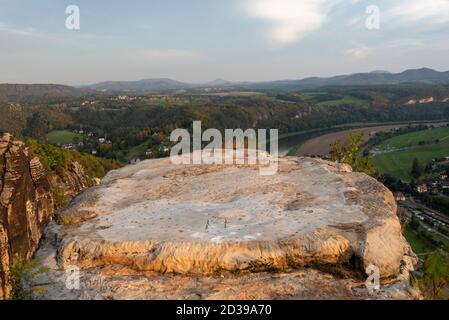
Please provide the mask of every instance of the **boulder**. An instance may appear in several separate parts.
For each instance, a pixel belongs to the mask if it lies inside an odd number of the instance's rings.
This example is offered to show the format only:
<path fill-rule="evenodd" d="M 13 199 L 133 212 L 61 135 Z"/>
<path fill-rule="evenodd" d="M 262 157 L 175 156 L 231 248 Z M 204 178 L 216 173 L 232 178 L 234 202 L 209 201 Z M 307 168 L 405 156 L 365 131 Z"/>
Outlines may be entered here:
<path fill-rule="evenodd" d="M 248 274 L 273 272 L 284 275 L 294 270 L 309 268 L 316 270 L 351 270 L 351 279 L 362 277 L 369 266 L 377 267 L 383 280 L 399 278 L 405 281 L 403 265 L 413 265 L 409 260 L 415 258 L 401 232 L 401 227 L 396 214 L 396 203 L 390 191 L 374 179 L 362 173 L 354 173 L 349 166 L 310 158 L 287 157 L 279 159 L 279 172 L 272 176 L 261 176 L 257 165 L 174 165 L 167 159 L 149 160 L 108 173 L 100 186 L 91 188 L 78 197 L 65 209 L 58 213 L 59 225 L 53 225 L 50 229 L 55 262 L 62 269 L 77 266 L 92 275 L 100 275 L 105 268 L 116 277 L 112 281 L 117 285 L 117 278 L 131 271 L 138 274 L 174 275 L 182 274 L 202 279 L 222 274 L 242 274 L 241 282 L 248 278 Z"/>

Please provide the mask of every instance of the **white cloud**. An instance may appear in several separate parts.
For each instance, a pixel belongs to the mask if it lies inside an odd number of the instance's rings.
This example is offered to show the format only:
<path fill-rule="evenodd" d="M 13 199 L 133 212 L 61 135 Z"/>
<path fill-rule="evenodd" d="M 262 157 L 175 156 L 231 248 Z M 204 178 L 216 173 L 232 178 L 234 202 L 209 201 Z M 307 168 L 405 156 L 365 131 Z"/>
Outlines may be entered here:
<path fill-rule="evenodd" d="M 380 57 L 386 53 L 390 56 L 398 56 L 414 51 L 426 48 L 426 44 L 421 41 L 415 39 L 409 38 L 404 38 L 404 39 L 388 41 L 384 42 L 374 45 L 354 44 L 352 48 L 345 50 L 344 53 L 354 59 L 363 60 L 373 56 L 377 56 Z"/>
<path fill-rule="evenodd" d="M 301 39 L 305 36 L 319 29 L 326 21 L 328 11 L 331 5 L 340 1 L 320 0 L 248 0 L 246 9 L 247 13 L 250 17 L 261 19 L 270 22 L 272 26 L 268 33 L 275 44 L 283 45 L 292 43 Z"/>
<path fill-rule="evenodd" d="M 17 36 L 21 36 L 35 38 L 46 38 L 48 37 L 44 34 L 35 29 L 31 28 L 25 28 L 17 27 L 0 23 L 0 33 L 4 33 L 13 35 Z"/>
<path fill-rule="evenodd" d="M 3 40 L 2 36 L 23 41 L 33 41 L 40 44 L 41 40 L 51 44 L 85 48 L 87 45 L 94 46 L 98 46 L 99 41 L 104 40 L 115 40 L 120 37 L 113 35 L 99 35 L 78 31 L 70 31 L 62 28 L 59 32 L 51 32 L 29 27 L 25 27 L 0 23 L 0 39 Z"/>
<path fill-rule="evenodd" d="M 373 50 L 374 49 L 364 46 L 360 46 L 356 47 L 346 50 L 346 54 L 356 59 L 365 59 L 370 56 Z"/>
<path fill-rule="evenodd" d="M 399 4 L 395 5 L 385 13 L 385 19 L 392 22 L 405 24 L 416 23 L 421 23 L 427 25 L 432 25 L 445 23 L 449 23 L 449 0 L 406 0 L 408 1 L 403 1 Z"/>

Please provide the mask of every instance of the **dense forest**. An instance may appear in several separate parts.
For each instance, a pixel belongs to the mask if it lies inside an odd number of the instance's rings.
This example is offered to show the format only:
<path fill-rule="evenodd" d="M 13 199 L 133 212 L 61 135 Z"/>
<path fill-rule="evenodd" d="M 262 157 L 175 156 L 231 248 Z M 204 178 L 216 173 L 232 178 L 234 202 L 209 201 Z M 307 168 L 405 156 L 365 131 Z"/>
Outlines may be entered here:
<path fill-rule="evenodd" d="M 194 120 L 202 120 L 203 129 L 214 128 L 222 130 L 226 128 L 277 128 L 281 134 L 321 128 L 351 123 L 378 122 L 395 122 L 449 119 L 449 87 L 421 85 L 398 85 L 394 86 L 349 87 L 329 87 L 307 92 L 285 92 L 267 91 L 248 96 L 230 95 L 206 95 L 189 93 L 153 96 L 143 95 L 118 99 L 116 96 L 96 95 L 61 97 L 41 98 L 36 102 L 27 95 L 22 99 L 11 100 L 0 104 L 0 130 L 10 132 L 19 137 L 36 139 L 41 142 L 46 142 L 46 135 L 53 130 L 81 130 L 91 132 L 94 137 L 106 137 L 111 145 L 101 148 L 93 141 L 85 141 L 84 152 L 97 147 L 99 155 L 109 158 L 123 160 L 130 149 L 144 143 L 150 148 L 167 142 L 170 132 L 177 128 L 190 128 Z"/>

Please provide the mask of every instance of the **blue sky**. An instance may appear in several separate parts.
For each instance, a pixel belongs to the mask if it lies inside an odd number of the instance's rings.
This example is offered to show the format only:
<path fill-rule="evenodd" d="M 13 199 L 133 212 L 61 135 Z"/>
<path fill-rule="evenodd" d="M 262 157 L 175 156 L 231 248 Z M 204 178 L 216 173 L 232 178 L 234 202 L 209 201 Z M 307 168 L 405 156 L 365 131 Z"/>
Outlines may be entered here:
<path fill-rule="evenodd" d="M 222 78 L 234 81 L 261 81 L 279 79 L 295 79 L 310 76 L 324 76 L 378 70 L 401 71 L 408 68 L 430 67 L 440 70 L 449 70 L 449 0 L 205 0 L 155 0 L 139 1 L 73 0 L 69 1 L 53 0 L 0 0 L 0 82 L 21 83 L 52 83 L 81 84 L 107 80 L 134 80 L 148 78 L 167 77 L 183 81 L 202 82 Z M 66 30 L 66 7 L 73 4 L 80 8 L 80 30 Z M 379 7 L 380 29 L 366 28 L 367 7 L 373 5 Z"/>

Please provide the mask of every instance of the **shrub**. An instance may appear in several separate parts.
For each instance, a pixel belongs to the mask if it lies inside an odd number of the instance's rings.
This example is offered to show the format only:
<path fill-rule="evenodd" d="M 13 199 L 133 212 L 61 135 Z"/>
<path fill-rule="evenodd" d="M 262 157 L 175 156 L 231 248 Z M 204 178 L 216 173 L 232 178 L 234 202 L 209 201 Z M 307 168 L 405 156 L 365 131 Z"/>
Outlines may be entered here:
<path fill-rule="evenodd" d="M 26 143 L 33 153 L 35 155 L 39 158 L 42 164 L 47 172 L 61 172 L 66 167 L 67 161 L 66 157 L 63 150 L 51 145 L 47 144 L 40 144 L 35 140 L 29 139 Z"/>
<path fill-rule="evenodd" d="M 374 174 L 374 168 L 368 157 L 363 156 L 361 149 L 363 141 L 363 132 L 359 134 L 355 134 L 350 131 L 348 135 L 348 141 L 344 144 L 339 140 L 334 141 L 331 145 L 331 149 L 330 153 L 332 161 L 336 161 L 348 164 L 352 167 L 355 172 L 363 172 L 367 174 Z"/>
<path fill-rule="evenodd" d="M 434 300 L 441 299 L 447 299 L 448 297 L 445 293 L 445 289 L 449 283 L 449 254 L 442 250 L 437 250 L 437 251 L 429 255 L 426 260 L 424 264 L 423 269 L 424 275 L 422 280 L 422 284 L 426 297 Z"/>
<path fill-rule="evenodd" d="M 10 283 L 12 288 L 11 297 L 12 300 L 31 300 L 34 293 L 42 293 L 43 289 L 38 287 L 29 285 L 30 281 L 36 278 L 40 274 L 48 272 L 48 268 L 41 266 L 41 258 L 36 258 L 29 260 L 26 259 L 24 252 L 24 250 L 21 250 L 10 267 Z"/>
<path fill-rule="evenodd" d="M 56 175 L 62 176 L 65 169 L 66 170 L 69 163 L 76 161 L 82 165 L 87 176 L 91 178 L 103 178 L 108 171 L 121 167 L 121 164 L 117 161 L 100 158 L 87 154 L 83 154 L 77 151 L 64 150 L 49 144 L 39 144 L 36 140 L 30 139 L 26 143 L 29 148 L 40 160 L 48 175 L 56 174 Z"/>

